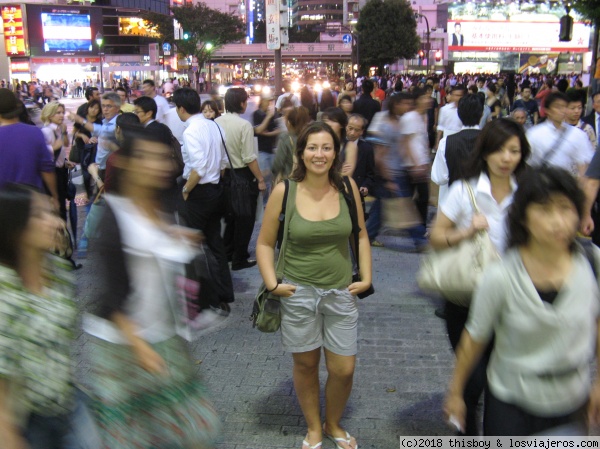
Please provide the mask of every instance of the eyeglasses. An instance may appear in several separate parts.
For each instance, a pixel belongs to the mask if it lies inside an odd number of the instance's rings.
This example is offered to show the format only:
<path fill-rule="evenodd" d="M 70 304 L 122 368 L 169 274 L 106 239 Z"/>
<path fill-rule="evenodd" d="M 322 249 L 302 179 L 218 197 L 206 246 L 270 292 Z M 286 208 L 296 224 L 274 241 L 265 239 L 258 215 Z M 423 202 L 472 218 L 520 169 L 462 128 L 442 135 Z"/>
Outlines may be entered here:
<path fill-rule="evenodd" d="M 110 109 L 115 108 L 118 106 L 114 105 L 103 104 L 101 105 L 102 109 Z"/>

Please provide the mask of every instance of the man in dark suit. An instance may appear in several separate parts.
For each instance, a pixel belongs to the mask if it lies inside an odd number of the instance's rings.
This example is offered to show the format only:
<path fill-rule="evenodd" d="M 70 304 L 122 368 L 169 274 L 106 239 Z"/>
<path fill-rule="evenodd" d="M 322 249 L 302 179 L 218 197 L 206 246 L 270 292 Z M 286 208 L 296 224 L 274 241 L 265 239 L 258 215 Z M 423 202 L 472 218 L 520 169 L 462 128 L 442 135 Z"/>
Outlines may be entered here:
<path fill-rule="evenodd" d="M 353 113 L 359 114 L 367 120 L 367 125 L 370 123 L 374 115 L 381 110 L 381 104 L 376 100 L 372 98 L 371 93 L 373 92 L 374 86 L 373 81 L 366 79 L 362 84 L 362 88 L 363 94 L 353 103 Z"/>
<path fill-rule="evenodd" d="M 461 32 L 461 24 L 457 21 L 454 25 L 454 32 L 452 35 L 452 46 L 463 46 L 464 44 L 464 37 Z"/>
<path fill-rule="evenodd" d="M 146 128 L 150 130 L 158 137 L 160 141 L 170 146 L 172 133 L 170 129 L 165 125 L 156 121 L 156 117 L 158 109 L 157 104 L 153 98 L 147 96 L 143 96 L 134 100 L 134 112 L 140 120 L 140 123 Z"/>
<path fill-rule="evenodd" d="M 348 141 L 356 141 L 358 150 L 356 167 L 352 176 L 360 190 L 361 196 L 363 198 L 368 195 L 373 193 L 373 189 L 375 182 L 375 165 L 373 149 L 371 144 L 365 140 L 361 138 L 366 127 L 366 119 L 358 114 L 352 114 L 349 118 L 346 130 L 346 137 Z"/>
<path fill-rule="evenodd" d="M 600 91 L 593 94 L 592 98 L 593 102 L 592 105 L 594 110 L 590 114 L 582 118 L 582 121 L 588 124 L 593 127 L 595 132 L 598 140 L 598 132 L 600 129 Z"/>

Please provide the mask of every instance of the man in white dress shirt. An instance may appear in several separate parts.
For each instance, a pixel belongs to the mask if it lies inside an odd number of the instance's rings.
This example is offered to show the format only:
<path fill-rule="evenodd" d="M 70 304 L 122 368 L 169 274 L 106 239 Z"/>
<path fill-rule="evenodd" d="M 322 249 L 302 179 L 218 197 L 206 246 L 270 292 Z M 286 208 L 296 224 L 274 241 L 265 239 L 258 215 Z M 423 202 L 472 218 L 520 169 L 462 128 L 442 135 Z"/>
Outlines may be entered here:
<path fill-rule="evenodd" d="M 228 165 L 219 130 L 219 125 L 203 116 L 200 107 L 200 98 L 197 92 L 190 88 L 180 88 L 174 92 L 173 98 L 179 118 L 187 124 L 183 136 L 182 156 L 185 165 L 183 176 L 185 180 L 181 194 L 184 201 L 180 205 L 179 209 L 190 227 L 201 230 L 204 234 L 206 243 L 217 260 L 219 268 L 217 279 L 219 299 L 224 310 L 228 310 L 227 304 L 234 301 L 233 287 L 223 241 L 221 237 L 221 220 L 225 205 L 224 191 L 221 182 L 221 171 Z"/>
<path fill-rule="evenodd" d="M 584 176 L 587 168 L 594 154 L 594 150 L 585 132 L 564 122 L 569 98 L 563 92 L 552 92 L 546 96 L 544 104 L 547 118 L 544 122 L 531 128 L 527 132 L 527 137 L 531 147 L 531 157 L 529 161 L 529 166 L 536 167 L 544 165 L 551 165 L 565 169 L 577 176 Z"/>
<path fill-rule="evenodd" d="M 462 129 L 462 123 L 459 117 L 458 118 L 457 108 L 459 100 L 466 94 L 466 87 L 459 85 L 452 88 L 450 96 L 450 102 L 439 110 L 437 132 L 436 149 L 442 137 L 444 137 L 456 133 Z"/>
<path fill-rule="evenodd" d="M 143 80 L 142 89 L 144 95 L 154 99 L 157 105 L 157 114 L 155 120 L 161 123 L 165 122 L 164 121 L 164 115 L 169 111 L 170 107 L 167 100 L 163 96 L 158 95 L 154 81 L 149 79 Z"/>

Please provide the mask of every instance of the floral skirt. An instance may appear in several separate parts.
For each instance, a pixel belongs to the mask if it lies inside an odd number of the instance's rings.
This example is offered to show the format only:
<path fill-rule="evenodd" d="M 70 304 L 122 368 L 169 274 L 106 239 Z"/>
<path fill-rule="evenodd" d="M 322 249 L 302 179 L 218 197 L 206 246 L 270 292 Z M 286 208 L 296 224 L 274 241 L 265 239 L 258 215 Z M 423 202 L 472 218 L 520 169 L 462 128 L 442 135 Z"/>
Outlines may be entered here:
<path fill-rule="evenodd" d="M 220 420 L 206 397 L 206 392 L 194 371 L 193 363 L 184 342 L 178 336 L 151 346 L 164 359 L 169 371 L 169 375 L 157 375 L 148 373 L 137 364 L 130 347 L 90 337 L 92 347 L 92 368 L 89 381 L 92 391 L 92 403 L 104 445 L 108 449 L 213 449 L 220 432 Z"/>

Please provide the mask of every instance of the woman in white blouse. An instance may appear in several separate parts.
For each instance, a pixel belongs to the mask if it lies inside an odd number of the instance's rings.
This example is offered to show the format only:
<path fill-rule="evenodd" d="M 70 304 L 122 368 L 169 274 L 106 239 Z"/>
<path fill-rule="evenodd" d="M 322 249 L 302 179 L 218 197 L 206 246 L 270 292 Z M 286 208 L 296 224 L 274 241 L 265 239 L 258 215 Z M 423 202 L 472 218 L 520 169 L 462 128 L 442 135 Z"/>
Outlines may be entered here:
<path fill-rule="evenodd" d="M 499 119 L 486 124 L 477 140 L 471 156 L 464 168 L 464 180 L 453 183 L 444 202 L 439 207 L 437 218 L 431 232 L 430 241 L 432 248 L 439 250 L 455 246 L 465 239 L 472 239 L 480 230 L 486 230 L 499 253 L 504 251 L 506 244 L 506 233 L 505 220 L 516 186 L 516 176 L 525 170 L 530 148 L 522 127 L 511 119 Z M 467 405 L 467 413 L 466 426 L 462 429 L 466 435 L 478 435 L 477 404 L 485 386 L 485 369 L 488 357 L 484 356 L 470 378 L 464 391 L 464 399 Z M 470 310 L 446 300 L 446 320 L 449 339 L 455 352 Z M 480 213 L 474 213 L 466 183 L 472 187 Z"/>
<path fill-rule="evenodd" d="M 68 170 L 75 165 L 67 160 L 66 150 L 69 145 L 69 141 L 66 124 L 64 122 L 65 109 L 64 105 L 55 101 L 52 101 L 44 106 L 41 115 L 41 119 L 44 126 L 42 130 L 48 149 L 53 155 L 55 161 L 56 171 L 57 188 L 59 201 L 60 215 L 66 221 L 66 200 L 68 180 Z"/>
<path fill-rule="evenodd" d="M 575 240 L 583 212 L 584 197 L 575 180 L 567 171 L 556 168 L 541 168 L 528 174 L 515 194 L 508 218 L 509 233 L 507 250 L 501 262 L 492 264 L 487 270 L 474 296 L 468 320 L 457 350 L 457 362 L 445 404 L 445 411 L 448 417 L 459 426 L 464 426 L 465 406 L 462 396 L 466 380 L 494 334 L 494 346 L 487 370 L 487 381 L 484 421 L 484 434 L 497 436 L 546 434 L 563 435 L 587 435 L 588 418 L 597 424 L 600 399 L 600 380 L 591 381 L 591 361 L 597 346 L 600 300 L 597 271 L 600 266 L 600 251 L 590 243 L 584 249 Z"/>

